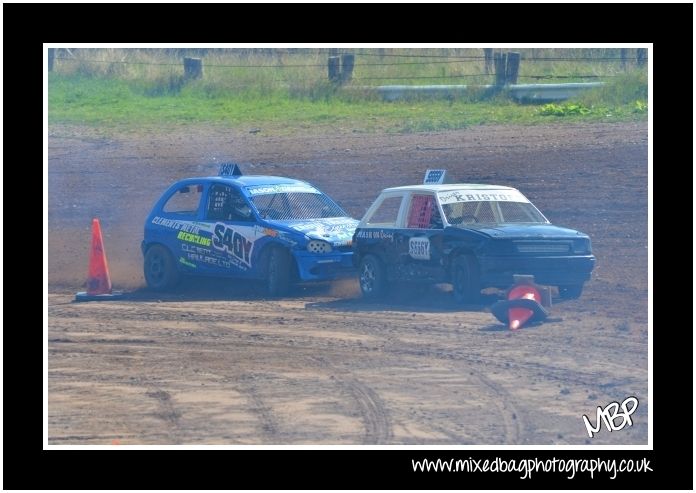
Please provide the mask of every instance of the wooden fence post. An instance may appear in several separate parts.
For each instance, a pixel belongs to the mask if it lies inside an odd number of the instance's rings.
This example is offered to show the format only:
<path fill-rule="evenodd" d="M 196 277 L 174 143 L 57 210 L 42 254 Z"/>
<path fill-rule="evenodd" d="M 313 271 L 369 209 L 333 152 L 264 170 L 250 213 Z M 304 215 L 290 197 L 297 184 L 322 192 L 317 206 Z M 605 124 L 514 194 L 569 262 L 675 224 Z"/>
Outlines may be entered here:
<path fill-rule="evenodd" d="M 639 48 L 636 52 L 636 61 L 638 66 L 644 66 L 647 59 L 647 49 L 643 48 Z"/>
<path fill-rule="evenodd" d="M 183 61 L 184 69 L 184 77 L 187 79 L 194 79 L 201 78 L 203 74 L 202 72 L 203 68 L 201 58 L 195 58 L 185 57 Z"/>
<path fill-rule="evenodd" d="M 328 56 L 328 77 L 330 82 L 338 82 L 340 78 L 340 57 L 336 56 Z"/>
<path fill-rule="evenodd" d="M 495 53 L 494 56 L 495 74 L 496 78 L 495 85 L 498 86 L 504 86 L 506 81 L 506 68 L 507 54 L 503 53 Z"/>
<path fill-rule="evenodd" d="M 351 80 L 354 66 L 354 54 L 347 53 L 341 55 L 341 82 L 343 83 L 347 82 Z"/>
<path fill-rule="evenodd" d="M 486 74 L 490 74 L 490 72 L 493 67 L 493 49 L 491 48 L 485 48 L 483 49 L 484 53 L 484 69 Z"/>
<path fill-rule="evenodd" d="M 516 52 L 507 52 L 506 77 L 506 84 L 517 84 L 518 76 L 519 72 L 520 58 L 520 53 Z"/>
<path fill-rule="evenodd" d="M 53 71 L 54 62 L 55 50 L 54 48 L 48 48 L 48 71 L 51 72 Z"/>

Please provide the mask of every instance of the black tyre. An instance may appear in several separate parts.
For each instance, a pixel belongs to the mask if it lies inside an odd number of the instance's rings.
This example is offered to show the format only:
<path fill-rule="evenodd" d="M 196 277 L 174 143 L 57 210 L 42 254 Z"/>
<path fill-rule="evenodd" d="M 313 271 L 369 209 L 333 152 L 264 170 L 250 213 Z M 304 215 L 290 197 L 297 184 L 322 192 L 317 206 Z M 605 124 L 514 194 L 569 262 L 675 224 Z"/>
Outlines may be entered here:
<path fill-rule="evenodd" d="M 368 254 L 361 259 L 359 267 L 359 280 L 361 291 L 364 297 L 368 299 L 378 299 L 385 295 L 387 288 L 387 282 L 385 269 L 383 263 L 374 255 Z"/>
<path fill-rule="evenodd" d="M 289 292 L 292 274 L 292 260 L 287 250 L 276 247 L 271 247 L 265 252 L 264 273 L 264 281 L 265 293 L 269 296 L 276 297 L 285 295 Z"/>
<path fill-rule="evenodd" d="M 580 297 L 582 293 L 584 284 L 577 284 L 574 285 L 559 286 L 559 294 L 561 298 L 566 299 L 576 299 Z"/>
<path fill-rule="evenodd" d="M 147 250 L 144 261 L 144 277 L 149 288 L 158 291 L 163 291 L 174 288 L 179 280 L 179 273 L 173 258 L 168 249 L 160 245 L 153 245 Z"/>
<path fill-rule="evenodd" d="M 467 255 L 460 255 L 453 260 L 451 267 L 451 274 L 453 289 L 453 295 L 456 301 L 462 303 L 475 303 L 480 301 L 481 291 L 480 277 L 477 263 L 473 256 Z"/>

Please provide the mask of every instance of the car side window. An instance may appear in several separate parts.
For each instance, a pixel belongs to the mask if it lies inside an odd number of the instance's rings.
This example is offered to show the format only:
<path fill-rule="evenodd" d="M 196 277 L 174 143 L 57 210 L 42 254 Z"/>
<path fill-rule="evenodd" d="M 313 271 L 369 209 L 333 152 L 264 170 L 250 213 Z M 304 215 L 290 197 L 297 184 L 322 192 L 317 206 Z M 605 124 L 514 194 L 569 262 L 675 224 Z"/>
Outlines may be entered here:
<path fill-rule="evenodd" d="M 368 218 L 366 218 L 366 223 L 368 226 L 391 227 L 395 227 L 403 198 L 402 194 L 398 196 L 392 196 L 384 198 L 381 202 Z"/>
<path fill-rule="evenodd" d="M 194 184 L 180 187 L 167 201 L 163 207 L 163 212 L 171 214 L 175 214 L 183 216 L 197 216 L 203 189 L 203 184 Z"/>
<path fill-rule="evenodd" d="M 414 194 L 411 199 L 407 220 L 406 228 L 423 229 L 439 229 L 443 228 L 443 223 L 434 196 L 429 194 Z"/>
<path fill-rule="evenodd" d="M 250 207 L 240 191 L 227 185 L 215 184 L 210 187 L 208 198 L 206 217 L 209 220 L 232 221 L 253 221 L 253 215 Z"/>

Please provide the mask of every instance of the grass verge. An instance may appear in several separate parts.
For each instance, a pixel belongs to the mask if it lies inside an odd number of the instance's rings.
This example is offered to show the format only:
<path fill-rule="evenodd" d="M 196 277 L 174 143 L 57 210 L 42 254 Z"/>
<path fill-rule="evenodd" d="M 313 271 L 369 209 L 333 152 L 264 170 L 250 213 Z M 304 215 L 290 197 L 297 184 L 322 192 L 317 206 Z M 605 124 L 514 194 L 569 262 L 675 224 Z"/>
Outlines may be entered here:
<path fill-rule="evenodd" d="M 521 105 L 502 97 L 484 101 L 475 99 L 423 100 L 388 102 L 362 95 L 346 95 L 335 91 L 330 87 L 316 85 L 302 90 L 284 89 L 260 86 L 256 88 L 239 90 L 221 89 L 203 81 L 184 84 L 173 76 L 146 82 L 111 78 L 98 78 L 75 74 L 53 74 L 49 75 L 49 123 L 83 124 L 106 127 L 112 126 L 171 125 L 191 123 L 223 124 L 230 126 L 269 126 L 288 130 L 294 128 L 304 129 L 329 125 L 356 131 L 418 132 L 457 129 L 479 124 L 533 124 L 559 121 L 621 121 L 646 119 L 647 101 L 642 92 L 648 83 L 635 82 L 630 85 L 630 95 L 614 84 L 583 97 L 579 102 L 563 104 L 581 105 L 582 109 L 556 110 L 534 105 Z M 622 80 L 623 88 L 627 87 L 627 80 Z"/>

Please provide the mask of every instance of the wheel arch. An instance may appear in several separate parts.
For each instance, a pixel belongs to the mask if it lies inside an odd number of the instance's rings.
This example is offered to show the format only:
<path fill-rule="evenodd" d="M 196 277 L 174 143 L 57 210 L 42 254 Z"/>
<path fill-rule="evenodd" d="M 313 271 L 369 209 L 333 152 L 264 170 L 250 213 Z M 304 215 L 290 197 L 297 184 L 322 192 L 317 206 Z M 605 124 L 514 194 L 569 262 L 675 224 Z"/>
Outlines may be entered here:
<path fill-rule="evenodd" d="M 157 291 L 164 291 L 174 288 L 179 282 L 183 273 L 179 263 L 169 247 L 163 243 L 157 242 L 150 242 L 147 246 L 143 245 L 144 254 L 143 265 L 143 274 L 148 287 Z M 156 257 L 152 258 L 153 249 L 157 249 L 161 251 Z M 155 265 L 159 266 L 153 272 L 152 267 Z"/>
<path fill-rule="evenodd" d="M 292 272 L 291 271 L 292 280 L 295 281 L 299 280 L 299 268 L 297 260 L 290 245 L 284 243 L 279 241 L 271 241 L 262 246 L 258 253 L 257 261 L 260 263 L 261 268 L 257 270 L 259 279 L 264 277 L 263 270 L 265 268 L 263 265 L 267 258 L 268 253 L 273 249 L 280 249 L 286 252 L 291 260 Z"/>
<path fill-rule="evenodd" d="M 174 255 L 173 254 L 170 248 L 165 244 L 159 241 L 152 241 L 148 242 L 143 242 L 143 246 L 142 249 L 144 256 L 154 245 L 160 246 L 168 250 L 170 254 Z"/>
<path fill-rule="evenodd" d="M 480 268 L 480 264 L 477 256 L 473 248 L 466 246 L 458 246 L 453 249 L 446 257 L 446 267 L 447 273 L 451 278 L 451 270 L 453 261 L 458 257 L 463 256 L 468 256 L 472 258 L 476 265 L 476 266 Z"/>
<path fill-rule="evenodd" d="M 161 247 L 167 251 L 174 261 L 175 266 L 177 271 L 181 271 L 180 264 L 176 261 L 176 257 L 172 250 L 169 246 L 164 243 L 160 241 L 151 241 L 143 244 L 143 257 L 145 257 L 149 251 L 155 246 Z"/>
<path fill-rule="evenodd" d="M 372 255 L 374 256 L 385 265 L 388 265 L 385 259 L 386 255 L 386 251 L 384 247 L 380 245 L 372 245 L 353 249 L 353 262 L 356 267 L 358 266 L 362 258 L 363 258 L 367 255 Z"/>
<path fill-rule="evenodd" d="M 365 253 L 361 258 L 359 266 L 358 279 L 363 296 L 370 299 L 377 299 L 383 297 L 388 289 L 388 281 L 386 267 L 382 258 L 376 254 L 370 253 Z M 367 261 L 368 257 L 373 261 L 374 269 L 366 282 L 363 277 L 363 264 Z"/>

